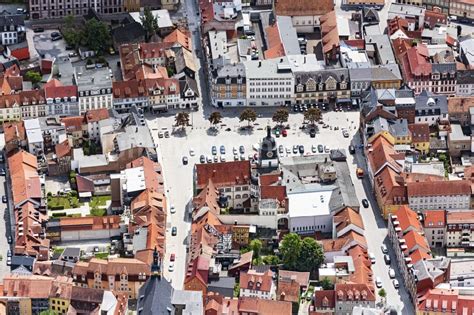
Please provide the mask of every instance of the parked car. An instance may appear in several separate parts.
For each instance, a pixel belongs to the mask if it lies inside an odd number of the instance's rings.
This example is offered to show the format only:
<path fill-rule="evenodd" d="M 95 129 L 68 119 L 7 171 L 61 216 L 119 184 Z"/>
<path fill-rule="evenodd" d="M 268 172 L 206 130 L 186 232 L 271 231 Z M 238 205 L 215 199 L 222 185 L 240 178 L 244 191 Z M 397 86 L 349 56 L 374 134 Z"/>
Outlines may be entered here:
<path fill-rule="evenodd" d="M 170 261 L 173 262 L 175 261 L 175 255 L 173 252 L 170 256 Z"/>
<path fill-rule="evenodd" d="M 206 159 L 204 155 L 201 155 L 200 158 L 200 163 L 205 163 L 206 161 Z"/>
<path fill-rule="evenodd" d="M 346 138 L 350 137 L 349 136 L 349 134 L 347 130 L 343 130 L 343 136 Z"/>
<path fill-rule="evenodd" d="M 279 145 L 278 150 L 280 154 L 283 154 L 284 153 L 284 149 L 283 145 Z"/>
<path fill-rule="evenodd" d="M 239 155 L 238 154 L 234 154 L 234 161 L 238 161 L 239 159 Z"/>
<path fill-rule="evenodd" d="M 171 205 L 170 208 L 170 213 L 172 214 L 176 213 L 176 210 L 174 205 Z"/>
<path fill-rule="evenodd" d="M 212 156 L 207 156 L 207 163 L 212 163 L 213 159 Z"/>
<path fill-rule="evenodd" d="M 369 203 L 367 199 L 362 199 L 362 203 L 364 207 L 364 208 L 368 208 L 369 207 Z"/>
<path fill-rule="evenodd" d="M 12 260 L 11 256 L 8 256 L 7 259 L 7 266 L 10 266 L 11 264 L 11 258 Z"/>
<path fill-rule="evenodd" d="M 169 138 L 170 136 L 170 135 L 169 131 L 165 131 L 164 134 L 165 138 Z"/>
<path fill-rule="evenodd" d="M 0 169 L 0 175 L 3 176 L 6 174 L 5 169 L 1 168 Z"/>
<path fill-rule="evenodd" d="M 389 269 L 388 273 L 390 278 L 392 279 L 395 278 L 395 270 L 393 268 L 389 268 Z"/>
<path fill-rule="evenodd" d="M 174 270 L 174 263 L 170 263 L 168 269 L 169 272 L 173 272 Z"/>
<path fill-rule="evenodd" d="M 390 265 L 391 261 L 390 256 L 387 254 L 384 255 L 384 260 L 387 265 Z"/>
<path fill-rule="evenodd" d="M 277 138 L 280 137 L 280 130 L 278 129 L 275 130 L 275 135 Z"/>
<path fill-rule="evenodd" d="M 375 256 L 372 252 L 369 252 L 368 255 L 370 260 L 372 264 L 375 264 L 376 261 Z"/>
<path fill-rule="evenodd" d="M 375 283 L 377 288 L 381 288 L 382 286 L 382 282 L 380 278 L 378 277 L 376 277 L 376 279 Z"/>
<path fill-rule="evenodd" d="M 298 150 L 300 154 L 303 154 L 304 152 L 304 146 L 303 145 L 299 145 Z"/>
<path fill-rule="evenodd" d="M 171 234 L 172 236 L 176 236 L 177 234 L 177 227 L 172 227 Z"/>
<path fill-rule="evenodd" d="M 226 146 L 222 145 L 220 147 L 220 152 L 221 154 L 225 154 L 226 152 L 225 147 Z"/>
<path fill-rule="evenodd" d="M 287 137 L 288 133 L 286 129 L 283 129 L 282 131 L 282 135 L 283 137 Z"/>
<path fill-rule="evenodd" d="M 190 156 L 194 156 L 195 154 L 195 152 L 193 148 L 190 148 L 189 152 Z"/>
<path fill-rule="evenodd" d="M 62 35 L 58 32 L 53 32 L 52 31 L 51 36 L 52 41 L 56 41 L 57 40 L 62 39 Z"/>
<path fill-rule="evenodd" d="M 324 149 L 323 145 L 318 145 L 318 151 L 319 153 L 323 153 Z"/>
<path fill-rule="evenodd" d="M 324 146 L 324 149 L 325 153 L 329 153 L 330 151 L 329 147 L 328 146 Z"/>
<path fill-rule="evenodd" d="M 44 28 L 40 27 L 36 27 L 33 29 L 34 33 L 39 33 L 44 32 Z"/>
<path fill-rule="evenodd" d="M 244 154 L 245 153 L 245 149 L 243 145 L 242 144 L 239 148 L 239 150 L 240 154 Z"/>
<path fill-rule="evenodd" d="M 238 152 L 237 148 L 235 147 L 233 147 L 233 153 L 235 156 Z"/>
<path fill-rule="evenodd" d="M 225 155 L 221 155 L 220 157 L 220 161 L 222 162 L 226 162 L 226 158 Z"/>
<path fill-rule="evenodd" d="M 299 149 L 298 145 L 294 145 L 293 148 L 293 153 L 296 154 L 298 153 L 298 149 Z"/>
<path fill-rule="evenodd" d="M 8 235 L 7 240 L 8 244 L 12 244 L 12 239 L 11 235 Z"/>
<path fill-rule="evenodd" d="M 350 154 L 354 154 L 355 152 L 355 148 L 352 144 L 351 146 L 350 144 L 349 149 Z"/>
<path fill-rule="evenodd" d="M 3 203 L 7 203 L 7 199 L 6 195 L 3 195 L 2 197 L 2 201 Z"/>
<path fill-rule="evenodd" d="M 158 136 L 159 138 L 163 138 L 164 136 L 164 134 L 161 130 L 159 133 L 158 131 Z"/>
<path fill-rule="evenodd" d="M 12 256 L 12 252 L 9 248 L 7 251 L 7 257 L 11 257 Z"/>
<path fill-rule="evenodd" d="M 246 155 L 242 154 L 241 153 L 240 158 L 241 161 L 245 160 L 245 156 Z"/>
<path fill-rule="evenodd" d="M 212 154 L 215 155 L 217 154 L 217 150 L 216 146 L 212 146 Z"/>
<path fill-rule="evenodd" d="M 399 283 L 397 279 L 394 279 L 392 282 L 394 286 L 395 289 L 398 289 L 399 287 Z"/>
<path fill-rule="evenodd" d="M 387 254 L 388 253 L 388 249 L 386 245 L 384 244 L 382 244 L 381 247 L 382 253 Z"/>
<path fill-rule="evenodd" d="M 312 145 L 311 149 L 312 153 L 317 153 L 317 146 L 316 145 Z"/>
<path fill-rule="evenodd" d="M 316 134 L 316 130 L 313 128 L 311 128 L 309 133 L 311 138 L 315 138 Z"/>
<path fill-rule="evenodd" d="M 213 160 L 215 163 L 219 161 L 219 159 L 217 155 L 216 154 L 213 158 Z"/>
<path fill-rule="evenodd" d="M 188 163 L 188 159 L 185 155 L 182 159 L 182 161 L 183 165 L 187 165 Z"/>

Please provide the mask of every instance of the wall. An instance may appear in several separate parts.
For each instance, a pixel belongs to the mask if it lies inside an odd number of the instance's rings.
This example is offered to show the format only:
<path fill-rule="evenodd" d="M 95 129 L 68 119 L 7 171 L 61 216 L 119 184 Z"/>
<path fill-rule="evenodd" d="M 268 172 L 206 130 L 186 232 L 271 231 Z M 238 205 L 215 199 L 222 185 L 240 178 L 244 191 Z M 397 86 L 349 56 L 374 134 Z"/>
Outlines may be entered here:
<path fill-rule="evenodd" d="M 236 220 L 238 225 L 254 225 L 273 229 L 277 229 L 277 216 L 269 216 L 247 215 L 218 215 L 219 220 L 224 224 L 235 224 Z"/>
<path fill-rule="evenodd" d="M 107 239 L 111 237 L 120 235 L 120 229 L 102 230 L 88 230 L 66 231 L 61 231 L 61 242 L 69 241 L 84 240 Z"/>

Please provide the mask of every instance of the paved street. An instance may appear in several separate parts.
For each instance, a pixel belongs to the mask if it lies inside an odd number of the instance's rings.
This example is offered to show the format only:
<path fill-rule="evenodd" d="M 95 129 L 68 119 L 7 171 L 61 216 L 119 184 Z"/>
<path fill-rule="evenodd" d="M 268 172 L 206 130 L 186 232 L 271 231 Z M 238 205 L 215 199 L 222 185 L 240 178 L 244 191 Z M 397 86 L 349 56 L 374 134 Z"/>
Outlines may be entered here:
<path fill-rule="evenodd" d="M 7 237 L 10 232 L 10 216 L 9 211 L 5 203 L 1 202 L 0 205 L 0 211 L 1 215 L 0 224 L 0 255 L 2 259 L 0 261 L 0 281 L 8 273 L 10 272 L 10 268 L 7 264 L 7 250 L 9 249 L 9 245 L 7 241 Z M 6 194 L 7 189 L 5 176 L 0 176 L 0 197 Z M 0 152 L 3 152 L 4 146 L 4 138 L 3 134 L 0 134 Z M 0 168 L 5 168 L 5 164 L 0 162 Z"/>

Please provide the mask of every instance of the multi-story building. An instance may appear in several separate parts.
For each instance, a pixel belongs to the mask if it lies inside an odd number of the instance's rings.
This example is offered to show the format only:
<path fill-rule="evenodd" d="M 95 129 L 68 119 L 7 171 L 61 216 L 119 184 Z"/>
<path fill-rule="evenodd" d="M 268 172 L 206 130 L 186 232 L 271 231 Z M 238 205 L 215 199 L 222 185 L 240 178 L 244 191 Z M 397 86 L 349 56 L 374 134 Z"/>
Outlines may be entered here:
<path fill-rule="evenodd" d="M 349 71 L 344 68 L 326 68 L 317 62 L 315 55 L 292 55 L 287 58 L 294 76 L 295 84 L 293 88 L 296 103 L 309 103 L 326 102 L 340 100 L 346 100 L 350 99 L 350 94 Z"/>
<path fill-rule="evenodd" d="M 415 97 L 415 123 L 427 123 L 431 126 L 436 125 L 441 121 L 448 121 L 448 110 L 447 97 L 444 95 L 436 95 L 430 92 L 424 91 Z"/>
<path fill-rule="evenodd" d="M 474 19 L 474 4 L 472 1 L 466 0 L 450 0 L 449 3 L 449 14 L 452 15 L 456 16 L 461 20 L 466 21 L 470 21 Z"/>
<path fill-rule="evenodd" d="M 113 104 L 112 97 L 112 82 L 109 68 L 87 69 L 84 67 L 76 67 L 74 70 L 74 81 L 77 86 L 79 97 L 79 107 L 80 115 L 91 109 L 112 108 Z"/>
<path fill-rule="evenodd" d="M 456 96 L 473 96 L 474 94 L 474 70 L 470 69 L 458 69 L 457 72 Z"/>
<path fill-rule="evenodd" d="M 7 15 L 9 14 L 0 16 L 0 32 L 1 44 L 6 46 L 9 45 L 16 44 L 25 40 L 26 30 L 24 24 L 24 15 Z"/>
<path fill-rule="evenodd" d="M 446 247 L 474 247 L 474 214 L 470 211 L 448 211 L 446 217 Z"/>
<path fill-rule="evenodd" d="M 150 110 L 154 112 L 167 110 L 168 109 L 179 108 L 181 103 L 180 88 L 179 80 L 171 78 L 169 79 L 162 78 L 157 79 L 145 79 L 144 82 L 147 91 Z"/>
<path fill-rule="evenodd" d="M 87 15 L 89 9 L 92 9 L 98 13 L 119 13 L 124 11 L 123 0 L 70 0 L 66 2 L 59 0 L 44 1 L 38 0 L 29 0 L 30 15 L 32 19 L 46 19 L 63 18 L 70 15 L 77 16 Z"/>
<path fill-rule="evenodd" d="M 468 127 L 471 123 L 471 119 L 469 111 L 471 107 L 474 107 L 474 97 L 460 96 L 450 97 L 448 100 L 448 110 L 449 118 L 450 122 L 459 124 L 464 127 Z"/>
<path fill-rule="evenodd" d="M 421 303 L 415 306 L 417 315 L 434 315 L 451 313 L 452 314 L 460 314 L 472 312 L 474 309 L 474 301 L 469 293 L 463 293 L 467 295 L 461 295 L 461 288 L 456 289 L 437 288 L 429 290 L 422 296 L 420 298 Z"/>
<path fill-rule="evenodd" d="M 150 269 L 148 264 L 136 259 L 120 258 L 105 260 L 92 258 L 89 262 L 77 262 L 72 271 L 74 283 L 78 286 L 99 289 L 114 290 L 120 292 L 126 292 L 130 298 L 138 298 L 137 294 L 140 288 L 150 275 Z"/>
<path fill-rule="evenodd" d="M 419 302 L 419 294 L 435 287 L 439 284 L 448 281 L 449 277 L 449 272 L 450 260 L 444 257 L 436 258 L 432 258 L 429 245 L 423 234 L 423 230 L 416 213 L 406 206 L 402 206 L 391 215 L 388 221 L 388 236 L 396 255 L 396 262 L 403 281 L 412 301 L 416 306 Z"/>
<path fill-rule="evenodd" d="M 448 210 L 458 210 L 469 209 L 470 205 L 471 189 L 471 184 L 467 181 L 447 181 L 439 180 L 441 181 L 421 182 L 411 182 L 407 184 L 407 189 L 408 201 L 411 209 L 416 210 L 444 209 Z"/>
<path fill-rule="evenodd" d="M 448 146 L 451 157 L 456 158 L 460 158 L 464 153 L 470 154 L 471 150 L 471 136 L 465 134 L 460 124 L 451 124 L 451 131 L 448 135 Z"/>
<path fill-rule="evenodd" d="M 440 8 L 442 13 L 447 14 L 449 13 L 449 8 L 450 0 L 422 0 L 422 5 L 426 7 L 427 10 L 432 10 L 435 8 Z M 399 0 L 397 2 L 401 3 L 405 3 Z M 410 3 L 408 4 L 412 4 L 414 3 Z"/>
<path fill-rule="evenodd" d="M 245 106 L 247 103 L 246 95 L 247 89 L 247 84 L 244 64 L 240 63 L 234 64 L 227 64 L 211 71 L 212 76 L 211 79 L 211 101 L 213 106 L 218 107 L 224 107 Z"/>
<path fill-rule="evenodd" d="M 136 107 L 142 109 L 147 109 L 149 105 L 147 91 L 145 87 L 144 81 L 139 81 L 134 79 L 127 81 L 117 81 L 113 82 L 113 108 L 118 112 L 128 112 L 131 107 Z"/>
<path fill-rule="evenodd" d="M 431 248 L 443 248 L 446 243 L 445 235 L 446 236 L 446 210 L 424 210 L 423 227 L 426 238 Z"/>
<path fill-rule="evenodd" d="M 259 107 L 290 105 L 293 100 L 294 77 L 287 57 L 267 60 L 253 60 L 244 62 L 246 74 L 246 94 L 249 106 L 261 106 Z"/>
<path fill-rule="evenodd" d="M 107 119 L 110 117 L 108 109 L 103 108 L 101 109 L 91 110 L 87 111 L 84 115 L 84 122 L 86 126 L 85 130 L 87 138 L 93 141 L 98 142 L 100 139 L 100 127 L 99 125 L 100 121 Z"/>
<path fill-rule="evenodd" d="M 274 299 L 276 291 L 276 287 L 273 281 L 273 272 L 269 269 L 263 272 L 258 271 L 253 269 L 251 269 L 246 272 L 240 272 L 240 297 L 254 297 L 260 299 Z"/>
<path fill-rule="evenodd" d="M 78 96 L 77 86 L 73 85 L 67 86 L 63 85 L 58 79 L 53 79 L 43 86 L 44 91 L 46 100 L 45 109 L 45 115 L 48 116 L 57 115 L 66 116 L 79 115 L 79 111 Z"/>
<path fill-rule="evenodd" d="M 439 94 L 454 95 L 456 88 L 456 64 L 452 50 L 446 50 L 440 51 L 436 49 L 429 49 L 425 44 L 420 44 L 410 48 L 404 52 L 397 54 L 405 83 L 414 90 L 415 94 L 419 94 L 424 91 Z"/>
<path fill-rule="evenodd" d="M 369 307 L 375 308 L 376 298 L 374 293 L 370 285 L 365 283 L 337 283 L 334 290 L 335 292 L 335 304 L 336 314 L 351 314 L 354 308 L 358 306 Z"/>
<path fill-rule="evenodd" d="M 413 148 L 422 154 L 428 154 L 430 147 L 430 136 L 429 125 L 426 123 L 418 123 L 414 124 L 407 125 L 411 135 L 411 144 Z"/>

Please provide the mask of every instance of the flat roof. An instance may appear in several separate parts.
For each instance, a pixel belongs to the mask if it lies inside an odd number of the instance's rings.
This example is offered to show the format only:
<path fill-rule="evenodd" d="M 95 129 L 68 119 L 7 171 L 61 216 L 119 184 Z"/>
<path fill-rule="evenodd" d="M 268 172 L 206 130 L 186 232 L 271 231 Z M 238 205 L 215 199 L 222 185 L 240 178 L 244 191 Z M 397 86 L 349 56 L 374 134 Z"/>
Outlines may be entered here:
<path fill-rule="evenodd" d="M 43 140 L 42 133 L 40 129 L 31 129 L 26 131 L 28 142 L 29 143 L 36 143 L 43 142 Z"/>
<path fill-rule="evenodd" d="M 144 168 L 142 167 L 136 167 L 134 168 L 129 168 L 124 170 L 124 172 L 126 180 L 126 187 L 128 193 L 133 192 L 140 191 L 146 189 L 144 170 Z"/>
<path fill-rule="evenodd" d="M 173 24 L 170 17 L 169 11 L 165 9 L 161 9 L 163 10 L 152 10 L 151 12 L 154 17 L 157 17 L 158 23 L 158 28 L 166 28 L 173 27 Z M 142 24 L 141 18 L 144 14 L 141 12 L 129 12 L 130 16 L 137 22 L 141 24 Z"/>
<path fill-rule="evenodd" d="M 107 67 L 91 69 L 87 69 L 82 66 L 74 68 L 74 78 L 75 82 L 78 87 L 78 91 L 87 91 L 91 90 L 110 89 L 110 94 L 112 87 L 112 82 L 110 74 L 110 69 Z"/>
<path fill-rule="evenodd" d="M 326 190 L 324 191 L 308 191 L 288 194 L 288 201 L 289 217 L 307 217 L 328 215 L 331 213 L 329 205 L 332 193 L 332 190 Z"/>
<path fill-rule="evenodd" d="M 30 119 L 24 120 L 24 126 L 25 130 L 34 129 L 40 129 L 40 123 L 38 118 L 34 118 L 36 119 Z"/>

